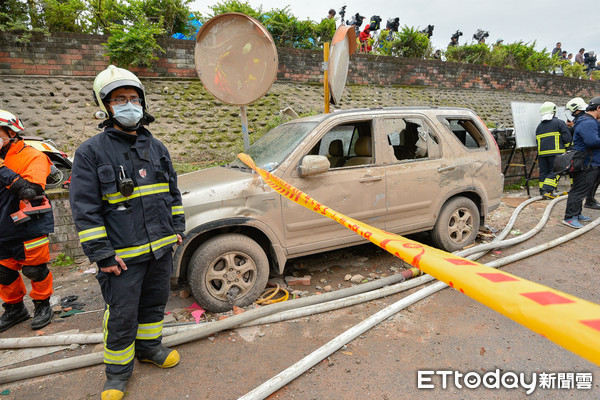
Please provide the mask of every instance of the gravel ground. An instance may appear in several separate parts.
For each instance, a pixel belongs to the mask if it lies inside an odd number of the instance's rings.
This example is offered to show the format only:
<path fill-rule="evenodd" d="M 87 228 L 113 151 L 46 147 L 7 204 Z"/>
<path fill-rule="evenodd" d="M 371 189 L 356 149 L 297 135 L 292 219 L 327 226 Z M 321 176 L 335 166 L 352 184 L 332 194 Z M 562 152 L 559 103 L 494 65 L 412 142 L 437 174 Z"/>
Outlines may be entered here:
<path fill-rule="evenodd" d="M 446 289 L 399 312 L 358 337 L 271 395 L 268 399 L 519 399 L 532 398 L 555 399 L 595 399 L 599 397 L 596 366 L 454 290 Z M 163 370 L 147 365 L 136 364 L 135 371 L 128 385 L 126 399 L 237 399 L 295 363 L 367 317 L 417 290 L 410 291 L 335 311 L 289 321 L 222 332 L 208 338 L 177 346 L 182 358 L 180 365 L 170 370 Z M 598 232 L 594 230 L 581 237 L 546 252 L 509 265 L 504 269 L 511 273 L 594 302 L 599 302 L 597 263 Z M 293 260 L 287 264 L 286 275 L 311 276 L 311 286 L 293 287 L 305 297 L 325 291 L 327 285 L 333 290 L 355 285 L 345 278 L 359 274 L 368 279 L 380 279 L 407 267 L 403 262 L 371 244 Z M 33 332 L 26 322 L 1 334 L 1 338 L 43 336 L 67 331 L 100 332 L 103 305 L 98 286 L 88 264 L 54 268 L 56 300 L 75 294 L 88 313 L 58 318 L 41 332 Z M 538 387 L 529 396 L 523 387 L 511 389 L 466 388 L 459 380 L 460 388 L 450 378 L 447 388 L 442 388 L 441 375 L 432 376 L 433 389 L 418 389 L 417 380 L 418 370 L 469 372 L 505 374 L 509 372 L 523 373 L 528 383 L 534 374 L 591 373 L 593 378 L 591 389 L 549 389 Z M 1 385 L 1 399 L 79 399 L 98 398 L 104 381 L 102 364 Z M 545 228 L 532 239 L 514 247 L 490 253 L 480 261 L 487 262 L 569 233 L 571 229 L 560 223 L 565 203 L 559 202 Z M 493 231 L 501 231 L 517 205 L 526 199 L 524 191 L 507 193 L 500 207 L 489 216 L 488 225 Z M 99 351 L 99 345 L 83 345 L 2 367 L 8 369 Z M 548 202 L 537 201 L 523 211 L 509 237 L 519 236 L 537 224 Z M 191 317 L 183 310 L 195 301 L 178 290 L 174 291 L 166 308 L 183 321 Z M 4 363 L 17 360 L 23 351 L 0 354 Z M 600 217 L 600 211 L 590 211 L 594 219 Z M 413 238 L 426 242 L 424 234 Z M 489 235 L 481 235 L 480 240 L 489 240 Z M 223 315 L 210 315 L 215 319 Z"/>

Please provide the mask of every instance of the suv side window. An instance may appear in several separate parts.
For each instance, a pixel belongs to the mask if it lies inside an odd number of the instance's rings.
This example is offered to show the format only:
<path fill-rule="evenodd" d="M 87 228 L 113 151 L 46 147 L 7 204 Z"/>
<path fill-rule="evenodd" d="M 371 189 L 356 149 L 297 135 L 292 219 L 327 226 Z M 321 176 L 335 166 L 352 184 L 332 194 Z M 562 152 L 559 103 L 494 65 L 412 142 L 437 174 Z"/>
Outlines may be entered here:
<path fill-rule="evenodd" d="M 454 135 L 460 142 L 464 146 L 468 149 L 472 149 L 487 148 L 487 143 L 484 136 L 480 131 L 472 120 L 468 119 L 462 119 L 444 118 L 445 125 Z"/>
<path fill-rule="evenodd" d="M 324 155 L 330 160 L 330 168 L 339 168 L 344 166 L 350 159 L 355 158 L 354 162 L 348 165 L 355 165 L 368 164 L 367 160 L 357 157 L 356 146 L 359 137 L 366 136 L 371 140 L 371 121 L 365 121 L 363 122 L 348 123 L 333 127 L 329 132 L 325 133 L 317 145 L 313 147 L 309 153 L 315 155 Z M 362 142 L 366 141 L 363 138 Z"/>
<path fill-rule="evenodd" d="M 387 136 L 388 144 L 392 147 L 395 158 L 399 161 L 406 161 L 420 159 L 426 159 L 439 158 L 441 154 L 440 146 L 438 139 L 428 125 L 421 118 L 395 118 L 385 119 L 384 124 L 385 132 Z"/>

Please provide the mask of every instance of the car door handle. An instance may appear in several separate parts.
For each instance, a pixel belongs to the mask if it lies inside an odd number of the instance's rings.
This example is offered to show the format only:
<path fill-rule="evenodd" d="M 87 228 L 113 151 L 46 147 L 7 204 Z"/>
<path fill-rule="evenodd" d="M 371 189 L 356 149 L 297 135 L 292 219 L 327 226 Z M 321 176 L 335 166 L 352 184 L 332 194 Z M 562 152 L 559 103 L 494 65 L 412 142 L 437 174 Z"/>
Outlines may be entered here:
<path fill-rule="evenodd" d="M 362 183 L 365 182 L 369 182 L 378 181 L 382 180 L 382 176 L 372 176 L 368 175 L 370 176 L 364 176 L 358 180 Z"/>
<path fill-rule="evenodd" d="M 451 165 L 449 166 L 444 167 L 440 167 L 436 170 L 440 173 L 441 173 L 454 170 L 456 167 L 456 165 Z"/>

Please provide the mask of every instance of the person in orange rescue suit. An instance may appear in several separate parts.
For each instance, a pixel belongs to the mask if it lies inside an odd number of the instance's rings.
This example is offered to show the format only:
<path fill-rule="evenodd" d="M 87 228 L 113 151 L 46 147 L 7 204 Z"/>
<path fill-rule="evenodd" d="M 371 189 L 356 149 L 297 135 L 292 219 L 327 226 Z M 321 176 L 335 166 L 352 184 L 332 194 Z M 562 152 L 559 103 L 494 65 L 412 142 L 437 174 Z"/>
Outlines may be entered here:
<path fill-rule="evenodd" d="M 17 324 L 31 318 L 23 300 L 27 290 L 19 271 L 32 281 L 30 295 L 34 304 L 34 315 L 31 325 L 32 329 L 40 329 L 51 322 L 53 312 L 50 306 L 50 298 L 53 292 L 53 277 L 47 265 L 50 259 L 48 234 L 54 231 L 54 221 L 51 209 L 47 209 L 44 213 L 29 216 L 29 221 L 24 218 L 16 219 L 10 216 L 20 210 L 22 200 L 29 201 L 32 206 L 39 206 L 41 202 L 39 196 L 44 195 L 46 180 L 50 172 L 51 162 L 45 154 L 25 144 L 19 134 L 25 129 L 22 121 L 10 112 L 0 110 L 0 296 L 4 303 L 5 312 L 0 318 L 0 333 Z"/>
<path fill-rule="evenodd" d="M 552 199 L 558 196 L 555 192 L 561 175 L 553 174 L 553 166 L 556 155 L 562 154 L 571 145 L 572 139 L 571 131 L 563 120 L 556 118 L 557 106 L 551 102 L 544 102 L 540 108 L 540 112 L 542 119 L 536 129 L 536 135 L 538 155 L 539 171 L 539 179 L 540 195 L 547 199 Z"/>
<path fill-rule="evenodd" d="M 103 324 L 106 379 L 102 393 L 102 399 L 122 399 L 127 381 L 132 374 L 135 356 L 139 361 L 152 363 L 162 368 L 174 367 L 179 361 L 178 351 L 162 346 L 162 331 L 165 307 L 170 293 L 170 278 L 172 270 L 172 245 L 181 243 L 185 228 L 185 220 L 180 192 L 177 187 L 177 178 L 167 148 L 144 127 L 155 119 L 147 111 L 147 100 L 144 87 L 136 75 L 127 70 L 111 65 L 96 76 L 93 86 L 95 100 L 108 117 L 99 126 L 105 129 L 83 143 L 75 153 L 71 177 L 70 200 L 74 221 L 83 250 L 91 262 L 97 263 L 99 270 L 97 277 L 106 305 Z"/>

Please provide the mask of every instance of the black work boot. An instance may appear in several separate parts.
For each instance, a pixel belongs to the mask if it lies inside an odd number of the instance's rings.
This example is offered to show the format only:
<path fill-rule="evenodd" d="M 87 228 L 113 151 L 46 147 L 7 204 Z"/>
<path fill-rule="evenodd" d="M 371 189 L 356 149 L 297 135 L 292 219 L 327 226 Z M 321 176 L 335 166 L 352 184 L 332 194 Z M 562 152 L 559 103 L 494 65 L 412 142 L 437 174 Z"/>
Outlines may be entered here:
<path fill-rule="evenodd" d="M 179 363 L 180 359 L 178 352 L 176 350 L 164 347 L 161 345 L 160 347 L 154 350 L 143 352 L 136 353 L 137 359 L 141 362 L 152 363 L 162 368 L 170 368 L 175 366 Z"/>
<path fill-rule="evenodd" d="M 11 304 L 5 303 L 1 306 L 5 308 L 4 314 L 0 318 L 0 332 L 2 332 L 17 324 L 26 320 L 31 317 L 30 316 L 28 311 L 25 307 L 23 301 L 17 303 Z"/>
<path fill-rule="evenodd" d="M 44 300 L 33 300 L 34 305 L 35 307 L 34 312 L 34 316 L 31 325 L 31 329 L 40 329 L 44 327 L 50 323 L 52 318 L 53 314 L 52 308 L 50 306 L 50 302 L 49 298 Z"/>
<path fill-rule="evenodd" d="M 101 400 L 120 400 L 123 398 L 128 378 L 131 376 L 131 373 L 118 374 L 114 374 L 106 373 L 107 380 L 104 385 L 101 395 Z"/>

